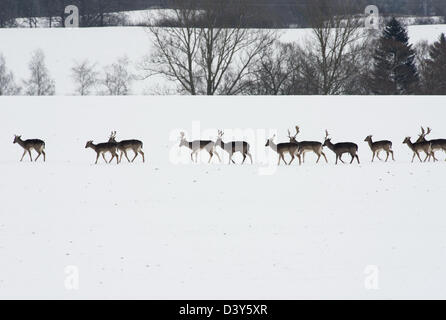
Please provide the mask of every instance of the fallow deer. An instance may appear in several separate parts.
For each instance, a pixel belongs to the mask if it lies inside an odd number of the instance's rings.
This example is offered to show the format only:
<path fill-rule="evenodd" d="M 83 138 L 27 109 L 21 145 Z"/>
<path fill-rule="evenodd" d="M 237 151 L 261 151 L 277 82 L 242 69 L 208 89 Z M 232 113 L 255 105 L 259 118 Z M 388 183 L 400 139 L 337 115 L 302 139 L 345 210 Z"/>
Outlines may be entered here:
<path fill-rule="evenodd" d="M 106 163 L 111 163 L 111 162 L 116 156 L 117 163 L 119 163 L 119 160 L 117 152 L 116 153 L 117 149 L 116 143 L 112 142 L 110 142 L 95 144 L 94 145 L 93 140 L 89 140 L 86 144 L 85 148 L 92 148 L 97 154 L 95 164 L 99 163 L 98 162 L 99 157 L 101 154 L 103 158 Z M 106 160 L 105 155 L 106 152 L 111 153 L 112 157 L 109 162 Z"/>
<path fill-rule="evenodd" d="M 201 150 L 205 150 L 209 153 L 210 157 L 208 163 L 210 163 L 212 158 L 213 158 L 214 153 L 218 158 L 221 163 L 221 159 L 219 155 L 216 151 L 215 148 L 215 144 L 213 141 L 207 140 L 197 140 L 190 142 L 186 140 L 184 132 L 180 132 L 180 142 L 179 147 L 185 146 L 191 150 L 191 159 L 193 163 L 194 161 L 193 156 L 195 153 L 195 161 L 197 164 L 198 160 L 198 154 Z"/>
<path fill-rule="evenodd" d="M 394 154 L 392 148 L 392 142 L 388 140 L 375 141 L 375 143 L 372 139 L 372 135 L 370 135 L 366 137 L 364 141 L 368 142 L 368 144 L 373 154 L 371 162 L 372 161 L 373 162 L 376 155 L 379 160 L 383 160 L 379 157 L 379 155 L 381 151 L 385 151 L 387 156 L 386 157 L 385 162 L 387 162 L 390 154 L 392 156 L 392 160 L 395 161 L 394 156 Z"/>
<path fill-rule="evenodd" d="M 329 134 L 327 130 L 324 132 L 326 133 L 325 140 L 324 144 L 322 145 L 326 146 L 336 154 L 336 160 L 335 164 L 339 163 L 338 162 L 338 158 L 343 164 L 342 156 L 344 153 L 348 153 L 351 155 L 351 159 L 350 163 L 351 165 L 356 157 L 358 164 L 360 163 L 359 158 L 357 154 L 358 150 L 358 145 L 354 143 L 350 142 L 343 142 L 334 144 L 331 142 L 331 138 L 329 138 Z"/>
<path fill-rule="evenodd" d="M 145 161 L 145 156 L 143 151 L 142 150 L 143 146 L 143 142 L 139 140 L 134 139 L 128 140 L 122 140 L 118 142 L 116 140 L 116 131 L 112 131 L 108 141 L 110 143 L 115 143 L 117 148 L 120 152 L 118 163 L 122 161 L 123 154 L 124 155 L 128 161 L 133 163 L 139 153 L 142 157 L 144 163 Z M 131 150 L 134 152 L 134 156 L 132 160 L 129 159 L 127 152 L 127 151 Z"/>
<path fill-rule="evenodd" d="M 299 165 L 300 163 L 300 157 L 298 154 L 298 149 L 299 147 L 297 143 L 283 143 L 275 144 L 274 142 L 275 134 L 273 137 L 267 140 L 265 147 L 269 147 L 279 155 L 278 165 L 280 165 L 280 160 L 284 160 L 282 161 L 287 165 L 291 165 L 291 164 L 295 158 L 297 156 L 299 160 Z M 288 163 L 285 161 L 284 156 L 286 153 L 290 154 L 291 158 L 290 162 Z"/>
<path fill-rule="evenodd" d="M 296 126 L 296 133 L 293 137 L 288 129 L 288 137 L 290 138 L 290 142 L 298 144 L 299 147 L 298 150 L 299 161 L 301 157 L 302 159 L 303 164 L 305 159 L 305 154 L 308 152 L 314 152 L 318 157 L 316 163 L 318 163 L 322 155 L 324 157 L 327 163 L 328 163 L 328 161 L 324 152 L 323 151 L 323 144 L 319 142 L 313 141 L 304 141 L 298 142 L 296 139 L 297 135 L 299 134 L 300 130 L 299 126 Z"/>
<path fill-rule="evenodd" d="M 423 127 L 421 127 L 421 133 L 418 138 L 416 142 L 420 142 L 427 141 L 431 143 L 432 150 L 432 154 L 431 154 L 434 160 L 435 161 L 433 162 L 438 161 L 435 157 L 435 152 L 443 150 L 445 153 L 446 151 L 446 139 L 438 139 L 426 140 L 426 136 L 428 135 L 432 132 L 431 128 L 427 127 L 427 132 L 425 131 Z"/>
<path fill-rule="evenodd" d="M 45 143 L 43 140 L 37 139 L 22 140 L 20 135 L 16 135 L 15 134 L 13 143 L 15 144 L 16 143 L 20 145 L 24 150 L 24 152 L 22 156 L 20 161 L 22 161 L 27 152 L 28 153 L 31 161 L 32 162 L 31 150 L 34 149 L 38 154 L 34 161 L 37 161 L 39 157 L 43 154 L 43 159 L 45 163 L 46 159 L 46 154 L 44 150 L 45 148 Z"/>
<path fill-rule="evenodd" d="M 409 148 L 413 151 L 412 164 L 416 155 L 420 161 L 421 162 L 426 162 L 427 159 L 431 160 L 430 159 L 431 155 L 432 157 L 432 145 L 430 142 L 426 141 L 412 143 L 411 141 L 411 137 L 406 137 L 403 142 L 403 144 L 407 144 Z M 419 152 L 422 151 L 426 154 L 424 161 L 422 161 Z"/>
<path fill-rule="evenodd" d="M 253 164 L 253 160 L 251 155 L 250 152 L 250 146 L 248 142 L 244 141 L 233 141 L 225 143 L 222 139 L 224 132 L 221 130 L 218 131 L 218 136 L 216 142 L 215 141 L 216 146 L 219 146 L 228 153 L 229 157 L 229 164 L 231 164 L 231 162 L 235 164 L 235 163 L 232 158 L 233 154 L 239 152 L 242 154 L 243 158 L 242 165 L 245 161 L 247 156 L 250 158 L 251 164 Z"/>

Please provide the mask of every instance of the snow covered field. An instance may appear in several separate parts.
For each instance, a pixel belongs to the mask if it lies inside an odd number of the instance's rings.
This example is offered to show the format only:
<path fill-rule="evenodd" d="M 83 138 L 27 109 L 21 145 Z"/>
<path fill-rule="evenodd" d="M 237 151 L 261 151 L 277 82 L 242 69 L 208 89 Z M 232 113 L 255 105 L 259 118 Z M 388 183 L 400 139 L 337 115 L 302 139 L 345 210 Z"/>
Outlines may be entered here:
<path fill-rule="evenodd" d="M 445 298 L 446 226 L 443 198 L 445 194 L 446 155 L 438 153 L 440 163 L 410 163 L 411 151 L 401 143 L 406 135 L 415 136 L 421 124 L 433 127 L 432 137 L 446 137 L 444 97 L 200 97 L 131 97 L 109 98 L 50 97 L 46 98 L 12 97 L 0 99 L 0 144 L 2 152 L 0 163 L 0 298 L 144 298 L 225 299 L 365 298 Z M 316 165 L 314 155 L 308 155 L 305 165 L 281 166 L 268 175 L 260 174 L 267 163 L 227 166 L 227 156 L 220 150 L 224 163 L 206 164 L 207 154 L 199 165 L 190 164 L 187 150 L 178 151 L 178 132 L 183 129 L 189 137 L 198 123 L 202 138 L 214 138 L 218 129 L 225 129 L 229 139 L 231 129 L 255 130 L 256 135 L 245 137 L 252 146 L 254 159 L 264 159 L 266 135 L 278 129 L 278 141 L 286 141 L 286 129 L 301 125 L 300 139 L 322 140 L 327 127 L 334 141 L 349 140 L 358 143 L 361 164 L 335 166 L 333 152 L 325 150 L 330 162 Z M 139 157 L 133 164 L 94 164 L 94 150 L 84 148 L 87 140 L 106 140 L 111 130 L 118 130 L 118 139 L 137 138 L 143 140 L 147 161 L 144 165 Z M 23 150 L 12 143 L 14 134 L 22 134 L 24 138 L 43 138 L 46 142 L 47 162 L 19 162 Z M 364 139 L 368 134 L 393 141 L 396 162 L 370 164 L 371 153 Z M 274 165 L 277 158 L 271 154 Z"/>
<path fill-rule="evenodd" d="M 151 49 L 150 36 L 145 28 L 137 27 L 115 27 L 117 28 L 41 29 L 0 29 L 0 52 L 5 56 L 7 67 L 14 72 L 17 80 L 27 79 L 29 75 L 28 63 L 34 50 L 41 48 L 46 56 L 46 62 L 51 75 L 56 81 L 56 95 L 69 95 L 74 93 L 74 86 L 71 77 L 71 69 L 76 61 L 80 62 L 86 59 L 97 64 L 99 70 L 116 61 L 119 57 L 127 56 L 133 64 L 133 72 L 138 73 L 137 65 L 145 55 L 149 54 Z M 438 39 L 440 33 L 446 32 L 446 25 L 425 25 L 421 26 L 408 26 L 410 42 L 415 43 L 421 40 L 432 42 Z M 165 91 L 166 83 L 157 76 L 144 81 L 139 80 L 134 82 L 132 93 L 137 94 L 151 94 Z M 295 41 L 300 42 L 311 35 L 311 29 L 288 29 L 280 31 L 282 41 Z"/>

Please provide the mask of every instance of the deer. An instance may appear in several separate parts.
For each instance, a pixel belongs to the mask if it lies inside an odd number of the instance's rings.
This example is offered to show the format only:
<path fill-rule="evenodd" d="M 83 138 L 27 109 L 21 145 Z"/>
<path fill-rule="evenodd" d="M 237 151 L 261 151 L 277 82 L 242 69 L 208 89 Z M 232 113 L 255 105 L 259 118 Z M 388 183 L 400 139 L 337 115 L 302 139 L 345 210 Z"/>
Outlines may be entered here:
<path fill-rule="evenodd" d="M 14 138 L 13 143 L 16 144 L 16 143 L 20 145 L 24 150 L 24 152 L 20 160 L 21 161 L 23 161 L 24 156 L 28 153 L 30 158 L 31 163 L 33 161 L 32 159 L 31 150 L 34 149 L 38 154 L 34 161 L 36 162 L 41 155 L 43 155 L 43 160 L 45 163 L 46 159 L 46 154 L 44 150 L 45 148 L 45 143 L 43 140 L 37 139 L 33 139 L 23 140 L 21 139 L 21 135 L 15 135 Z"/>
<path fill-rule="evenodd" d="M 430 158 L 432 155 L 432 146 L 431 142 L 425 141 L 418 142 L 412 143 L 411 141 L 411 137 L 406 137 L 403 142 L 403 144 L 407 144 L 409 148 L 413 151 L 412 164 L 416 155 L 420 161 L 421 162 L 426 162 L 427 158 L 430 162 Z M 426 154 L 424 161 L 422 161 L 419 152 L 422 151 Z"/>
<path fill-rule="evenodd" d="M 375 141 L 375 143 L 372 139 L 372 135 L 370 135 L 366 137 L 364 141 L 367 142 L 372 152 L 373 153 L 371 162 L 373 162 L 376 154 L 376 156 L 379 160 L 383 160 L 379 157 L 379 155 L 381 151 L 385 151 L 386 153 L 386 157 L 385 162 L 387 162 L 390 155 L 392 156 L 392 160 L 395 161 L 394 157 L 394 153 L 392 149 L 392 142 L 388 140 Z"/>
<path fill-rule="evenodd" d="M 143 161 L 144 164 L 145 160 L 145 156 L 143 151 L 142 150 L 143 146 L 143 142 L 139 140 L 134 139 L 128 140 L 122 140 L 118 142 L 116 140 L 116 131 L 112 131 L 108 141 L 110 143 L 115 143 L 117 148 L 120 152 L 118 163 L 120 163 L 124 154 L 129 163 L 133 163 L 139 153 L 142 157 Z M 134 152 L 134 156 L 132 160 L 129 159 L 127 152 L 128 150 L 132 150 Z"/>
<path fill-rule="evenodd" d="M 421 127 L 421 133 L 418 138 L 416 142 L 430 141 L 432 149 L 432 153 L 431 156 L 433 157 L 434 161 L 438 161 L 435 157 L 435 152 L 438 151 L 442 150 L 446 152 L 446 139 L 440 139 L 426 140 L 426 136 L 429 135 L 432 131 L 430 127 L 427 127 L 427 133 L 423 127 Z"/>
<path fill-rule="evenodd" d="M 95 164 L 99 163 L 98 162 L 99 157 L 101 154 L 103 158 L 106 163 L 111 163 L 111 162 L 116 156 L 117 163 L 118 165 L 119 161 L 119 160 L 117 152 L 117 143 L 113 142 L 109 142 L 94 144 L 92 139 L 86 143 L 85 149 L 89 148 L 93 149 L 96 153 L 97 154 Z M 112 157 L 109 162 L 106 160 L 105 155 L 107 152 L 111 153 Z"/>
<path fill-rule="evenodd" d="M 215 148 L 215 144 L 213 141 L 209 140 L 197 140 L 190 142 L 186 140 L 184 132 L 180 132 L 180 142 L 179 147 L 185 146 L 191 150 L 191 158 L 192 162 L 194 162 L 193 155 L 195 155 L 195 162 L 198 163 L 198 154 L 201 150 L 205 150 L 209 153 L 210 157 L 208 163 L 210 163 L 212 159 L 214 154 L 218 156 L 218 158 L 221 163 L 221 159 L 219 155 L 216 151 Z"/>
<path fill-rule="evenodd" d="M 296 129 L 296 133 L 293 137 L 291 134 L 289 129 L 288 132 L 288 136 L 290 140 L 291 143 L 295 143 L 299 145 L 298 149 L 299 161 L 301 156 L 303 164 L 305 161 L 305 156 L 306 152 L 314 152 L 318 157 L 316 163 L 318 163 L 322 155 L 324 157 L 327 163 L 328 163 L 328 161 L 324 152 L 323 151 L 323 144 L 319 142 L 313 141 L 306 141 L 298 142 L 296 139 L 297 135 L 300 133 L 300 129 L 298 125 L 294 128 Z"/>
<path fill-rule="evenodd" d="M 334 144 L 331 142 L 331 138 L 329 138 L 329 135 L 328 130 L 325 130 L 326 136 L 325 135 L 325 140 L 323 146 L 326 146 L 336 154 L 336 165 L 338 162 L 338 158 L 342 163 L 346 163 L 342 160 L 342 156 L 344 153 L 348 153 L 351 155 L 351 159 L 350 164 L 352 164 L 355 158 L 357 158 L 356 159 L 359 165 L 360 163 L 359 158 L 357 154 L 358 150 L 358 145 L 354 143 L 350 142 L 343 142 Z"/>
<path fill-rule="evenodd" d="M 245 161 L 247 156 L 250 158 L 251 164 L 253 164 L 253 160 L 251 155 L 250 152 L 250 146 L 248 142 L 244 141 L 233 141 L 225 143 L 222 139 L 224 134 L 223 130 L 218 130 L 218 135 L 215 144 L 224 150 L 229 154 L 229 164 L 231 164 L 231 162 L 235 164 L 234 160 L 232 158 L 233 154 L 238 152 L 242 153 L 243 159 L 242 163 L 243 165 Z"/>
<path fill-rule="evenodd" d="M 275 144 L 274 141 L 275 135 L 272 135 L 274 136 L 266 141 L 265 147 L 269 147 L 279 155 L 278 165 L 280 165 L 280 162 L 282 159 L 286 166 L 287 165 L 291 165 L 295 158 L 297 156 L 299 160 L 299 164 L 301 164 L 300 154 L 299 156 L 298 151 L 299 145 L 296 143 L 283 143 Z M 283 155 L 287 153 L 290 154 L 291 158 L 290 162 L 288 164 L 285 160 Z"/>

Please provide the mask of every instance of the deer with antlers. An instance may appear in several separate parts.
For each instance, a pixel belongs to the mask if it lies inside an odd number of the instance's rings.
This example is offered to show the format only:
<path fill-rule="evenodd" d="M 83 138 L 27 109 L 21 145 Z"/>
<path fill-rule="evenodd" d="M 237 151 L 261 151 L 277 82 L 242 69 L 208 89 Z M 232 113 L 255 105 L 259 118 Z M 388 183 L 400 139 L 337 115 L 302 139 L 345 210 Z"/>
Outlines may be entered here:
<path fill-rule="evenodd" d="M 210 157 L 208 163 L 210 163 L 212 159 L 214 154 L 218 157 L 218 158 L 221 163 L 221 159 L 218 153 L 216 152 L 215 147 L 216 147 L 214 142 L 210 140 L 198 140 L 192 141 L 190 142 L 186 140 L 184 132 L 180 132 L 180 142 L 179 147 L 185 146 L 191 150 L 191 159 L 193 163 L 194 161 L 193 157 L 195 154 L 195 161 L 197 164 L 198 160 L 198 154 L 201 150 L 205 150 L 209 153 Z"/>
<path fill-rule="evenodd" d="M 338 158 L 343 164 L 342 156 L 344 153 L 348 153 L 351 155 L 351 159 L 350 164 L 352 164 L 355 158 L 357 158 L 356 159 L 359 165 L 360 163 L 359 158 L 357 154 L 358 150 L 358 145 L 354 143 L 350 142 L 343 142 L 334 144 L 331 142 L 331 138 L 329 138 L 329 134 L 327 130 L 325 130 L 326 135 L 325 137 L 325 141 L 323 145 L 324 146 L 326 146 L 336 154 L 336 165 L 338 162 Z"/>
<path fill-rule="evenodd" d="M 287 165 L 291 165 L 295 158 L 297 156 L 299 160 L 299 166 L 301 163 L 301 159 L 299 153 L 298 155 L 298 151 L 299 145 L 296 143 L 283 143 L 275 144 L 274 142 L 275 134 L 273 137 L 267 140 L 265 147 L 269 147 L 279 155 L 278 165 L 280 165 L 280 162 L 282 159 L 286 166 Z M 290 162 L 288 163 L 285 161 L 284 156 L 286 153 L 290 154 L 291 158 Z"/>
<path fill-rule="evenodd" d="M 421 132 L 419 135 L 419 137 L 416 142 L 422 142 L 427 141 L 431 143 L 432 152 L 431 156 L 433 157 L 434 161 L 438 161 L 435 157 L 435 152 L 443 150 L 445 153 L 446 151 L 446 139 L 438 139 L 426 140 L 426 136 L 430 134 L 432 131 L 430 127 L 427 127 L 427 133 L 423 127 L 421 127 Z"/>
<path fill-rule="evenodd" d="M 128 140 L 122 140 L 118 142 L 116 140 L 116 131 L 112 131 L 108 141 L 110 143 L 115 143 L 115 144 L 117 148 L 120 152 L 118 163 L 122 161 L 123 154 L 124 155 L 128 161 L 133 163 L 136 158 L 139 154 L 142 156 L 143 164 L 145 161 L 145 156 L 143 151 L 142 150 L 143 146 L 143 142 L 139 140 L 134 139 Z M 132 160 L 129 159 L 127 152 L 127 151 L 131 150 L 134 152 L 134 156 Z"/>
<path fill-rule="evenodd" d="M 218 130 L 218 136 L 216 142 L 215 141 L 216 146 L 219 146 L 229 154 L 229 164 L 231 164 L 231 162 L 235 164 L 235 163 L 232 158 L 233 154 L 239 152 L 242 154 L 243 158 L 242 165 L 245 161 L 247 156 L 250 158 L 251 164 L 253 164 L 253 160 L 251 155 L 250 152 L 250 144 L 245 141 L 233 141 L 225 143 L 222 139 L 224 133 L 222 130 Z"/>
<path fill-rule="evenodd" d="M 370 135 L 366 137 L 364 141 L 367 142 L 372 152 L 373 153 L 371 162 L 373 162 L 376 154 L 376 156 L 379 160 L 383 160 L 379 157 L 379 155 L 381 151 L 385 151 L 387 156 L 386 157 L 385 162 L 387 162 L 390 154 L 392 156 L 392 160 L 395 161 L 394 156 L 394 154 L 392 148 L 392 142 L 388 140 L 375 141 L 375 143 L 372 139 L 372 135 Z"/>
<path fill-rule="evenodd" d="M 31 150 L 35 150 L 38 154 L 34 161 L 37 161 L 40 156 L 43 155 L 43 160 L 45 163 L 46 159 L 46 154 L 44 150 L 45 148 L 45 142 L 42 140 L 38 139 L 34 139 L 22 140 L 20 135 L 15 135 L 14 138 L 13 143 L 16 144 L 16 143 L 20 145 L 24 150 L 24 152 L 22 156 L 20 161 L 23 161 L 24 156 L 28 153 L 30 158 L 31 162 L 33 161 L 32 159 Z"/>
<path fill-rule="evenodd" d="M 319 142 L 313 141 L 306 141 L 298 142 L 296 138 L 297 136 L 300 132 L 300 130 L 299 126 L 295 126 L 296 131 L 296 135 L 292 136 L 289 129 L 288 132 L 288 136 L 290 140 L 291 143 L 296 143 L 298 146 L 298 150 L 299 160 L 302 159 L 302 163 L 306 162 L 305 161 L 305 155 L 307 152 L 311 152 L 315 153 L 318 157 L 316 163 L 318 163 L 322 155 L 324 157 L 327 163 L 328 163 L 328 161 L 324 152 L 323 151 L 323 144 Z"/>

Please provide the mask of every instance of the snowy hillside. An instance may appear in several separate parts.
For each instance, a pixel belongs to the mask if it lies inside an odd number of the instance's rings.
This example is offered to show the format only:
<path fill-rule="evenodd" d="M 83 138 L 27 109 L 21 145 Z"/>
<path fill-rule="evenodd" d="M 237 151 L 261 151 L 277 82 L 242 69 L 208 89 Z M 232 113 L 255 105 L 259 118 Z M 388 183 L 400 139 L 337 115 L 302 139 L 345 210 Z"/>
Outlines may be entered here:
<path fill-rule="evenodd" d="M 440 163 L 410 163 L 411 151 L 401 143 L 406 135 L 415 135 L 421 124 L 433 127 L 432 137 L 446 137 L 444 99 L 440 97 L 236 97 L 203 98 L 181 97 L 76 98 L 63 97 L 43 98 L 16 97 L 0 99 L 1 127 L 0 192 L 3 196 L 0 211 L 0 298 L 232 298 L 260 299 L 327 298 L 445 298 L 446 224 L 442 201 L 445 193 L 446 155 L 438 153 Z M 275 168 L 276 156 L 264 150 L 265 139 L 277 129 L 279 141 L 286 141 L 286 129 L 301 125 L 300 139 L 322 140 L 324 129 L 329 129 L 334 141 L 358 142 L 361 165 L 334 165 L 334 154 L 328 149 L 329 164 L 315 164 L 315 156 L 308 155 L 306 165 Z M 249 140 L 253 150 L 255 165 L 227 165 L 227 155 L 222 163 L 205 164 L 208 155 L 203 155 L 203 163 L 193 166 L 189 161 L 189 152 L 178 148 L 178 133 L 183 129 L 190 139 L 194 127 L 196 136 L 215 138 L 218 129 L 226 129 L 227 140 L 231 138 L 230 129 L 244 129 L 235 138 Z M 137 138 L 143 140 L 147 161 L 144 165 L 139 157 L 133 164 L 94 165 L 94 150 L 84 148 L 87 140 L 104 141 L 111 130 L 118 130 L 118 139 Z M 23 150 L 12 143 L 14 134 L 22 134 L 24 138 L 41 138 L 46 141 L 47 163 L 18 162 Z M 370 133 L 377 139 L 391 139 L 394 143 L 396 162 L 370 164 L 371 153 L 363 139 Z M 86 53 L 74 45 L 81 43 L 81 30 L 76 30 L 52 53 L 63 57 L 62 51 Z M 103 35 L 88 50 L 99 57 L 107 57 L 107 45 L 100 51 L 96 49 L 112 40 L 113 31 L 108 38 Z M 73 267 L 79 272 L 78 290 L 68 290 L 66 271 Z M 379 271 L 379 290 L 367 290 L 365 284 L 370 269 Z M 28 41 L 22 45 L 29 50 L 39 43 Z M 120 49 L 130 51 L 131 38 Z M 70 60 L 58 60 L 58 67 Z"/>
<path fill-rule="evenodd" d="M 136 27 L 118 27 L 114 28 L 62 29 L 0 29 L 0 53 L 4 54 L 8 68 L 13 71 L 19 80 L 27 78 L 29 73 L 28 64 L 32 52 L 40 47 L 46 55 L 46 60 L 50 73 L 56 82 L 56 94 L 61 95 L 73 94 L 74 88 L 70 74 L 75 61 L 80 61 L 87 59 L 96 64 L 101 68 L 114 62 L 122 56 L 127 56 L 133 64 L 135 72 L 138 64 L 144 56 L 150 52 L 151 45 L 148 32 L 144 28 Z M 424 26 L 408 26 L 410 39 L 414 43 L 423 40 L 434 42 L 442 32 L 446 32 L 446 25 L 426 25 Z M 160 78 L 152 78 L 144 81 L 136 81 L 133 86 L 133 94 L 152 93 L 162 91 L 166 85 Z M 288 29 L 281 31 L 283 41 L 301 41 L 310 35 L 311 29 Z"/>

